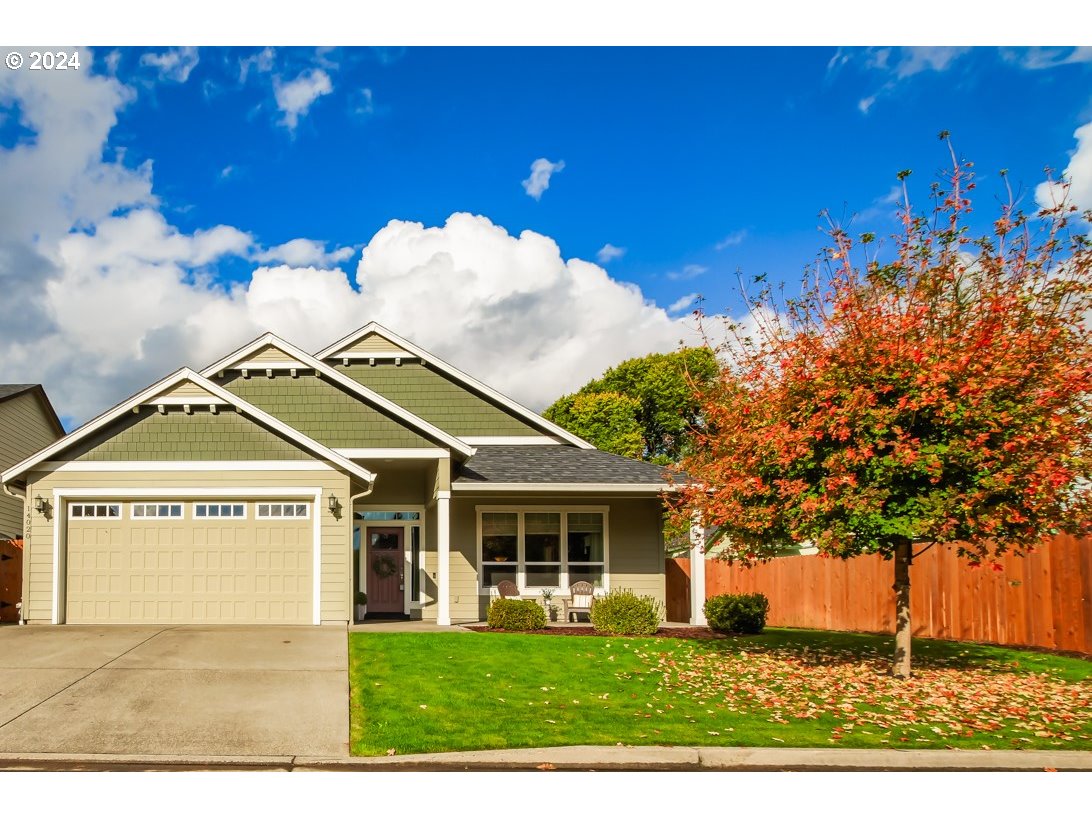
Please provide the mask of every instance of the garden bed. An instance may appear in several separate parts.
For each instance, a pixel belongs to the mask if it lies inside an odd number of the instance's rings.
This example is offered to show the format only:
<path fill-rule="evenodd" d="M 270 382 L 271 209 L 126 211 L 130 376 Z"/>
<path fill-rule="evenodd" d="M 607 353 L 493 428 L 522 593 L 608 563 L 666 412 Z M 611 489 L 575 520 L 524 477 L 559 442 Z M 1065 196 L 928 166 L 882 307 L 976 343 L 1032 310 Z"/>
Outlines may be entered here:
<path fill-rule="evenodd" d="M 471 631 L 483 633 L 506 634 L 535 634 L 546 635 L 606 637 L 611 636 L 598 633 L 591 626 L 555 626 L 540 630 L 514 631 L 499 629 L 495 629 L 482 625 L 464 627 Z M 676 628 L 659 628 L 653 637 L 660 637 L 687 639 L 724 639 L 725 635 L 717 633 L 706 627 L 688 627 Z"/>

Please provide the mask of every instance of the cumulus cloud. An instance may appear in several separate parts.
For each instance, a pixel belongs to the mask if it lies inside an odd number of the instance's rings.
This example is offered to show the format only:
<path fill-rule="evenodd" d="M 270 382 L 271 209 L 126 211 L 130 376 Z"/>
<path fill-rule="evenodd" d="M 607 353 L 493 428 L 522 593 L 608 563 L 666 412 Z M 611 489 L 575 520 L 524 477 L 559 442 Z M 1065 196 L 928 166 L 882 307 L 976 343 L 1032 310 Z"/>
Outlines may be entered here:
<path fill-rule="evenodd" d="M 560 160 L 554 163 L 545 158 L 538 158 L 532 163 L 530 176 L 521 183 L 528 196 L 540 201 L 543 192 L 549 188 L 552 175 L 562 171 L 565 167 L 564 161 Z"/>
<path fill-rule="evenodd" d="M 1077 129 L 1074 133 L 1077 145 L 1062 175 L 1070 183 L 1069 200 L 1081 210 L 1092 209 L 1092 121 Z M 1060 200 L 1062 193 L 1057 182 L 1043 182 L 1038 185 L 1036 191 L 1036 203 L 1043 208 L 1051 208 Z"/>
<path fill-rule="evenodd" d="M 61 414 L 80 423 L 182 365 L 201 367 L 269 329 L 312 351 L 375 318 L 527 405 L 538 409 L 625 358 L 674 348 L 680 340 L 697 341 L 691 318 L 676 318 L 644 297 L 638 286 L 612 279 L 599 264 L 564 258 L 555 240 L 528 230 L 516 236 L 482 216 L 455 212 L 439 227 L 395 220 L 361 243 L 365 247 L 354 272 L 341 269 L 355 251 L 301 238 L 267 250 L 244 228 L 224 224 L 186 233 L 172 224 L 152 192 L 151 165 L 135 168 L 102 159 L 111 127 L 132 94 L 114 78 L 82 71 L 40 78 L 27 71 L 0 73 L 0 101 L 13 103 L 34 139 L 0 151 L 0 189 L 13 194 L 0 199 L 0 327 L 0 382 L 43 382 Z M 257 265 L 247 278 L 218 279 L 218 263 Z"/>
<path fill-rule="evenodd" d="M 747 237 L 748 233 L 746 229 L 735 231 L 729 234 L 719 241 L 714 246 L 716 251 L 721 251 L 727 248 L 740 245 Z"/>
<path fill-rule="evenodd" d="M 288 265 L 298 267 L 319 266 L 317 267 L 331 266 L 346 261 L 356 253 L 352 247 L 342 247 L 328 253 L 323 242 L 299 238 L 257 253 L 252 257 L 257 261 L 263 263 L 283 262 Z"/>
<path fill-rule="evenodd" d="M 697 264 L 686 264 L 681 270 L 668 272 L 666 275 L 669 280 L 680 281 L 693 279 L 703 275 L 710 269 L 706 266 Z"/>
<path fill-rule="evenodd" d="M 608 243 L 597 251 L 596 258 L 602 265 L 624 256 L 627 250 L 625 247 L 617 247 Z"/>
<path fill-rule="evenodd" d="M 330 77 L 325 71 L 319 68 L 314 68 L 303 72 L 293 80 L 284 83 L 279 77 L 274 78 L 274 95 L 277 106 L 283 115 L 282 123 L 290 130 L 294 130 L 297 126 L 300 118 L 308 113 L 312 105 L 319 97 L 332 93 L 333 87 Z"/>
<path fill-rule="evenodd" d="M 197 47 L 181 47 L 167 50 L 159 53 L 151 52 L 143 54 L 139 62 L 143 66 L 154 67 L 158 72 L 160 79 L 169 80 L 180 83 L 186 82 L 193 70 L 199 62 L 199 56 Z"/>
<path fill-rule="evenodd" d="M 261 50 L 239 60 L 239 82 L 245 84 L 252 70 L 261 73 L 268 73 L 272 71 L 274 63 L 275 51 L 272 47 L 266 47 Z"/>

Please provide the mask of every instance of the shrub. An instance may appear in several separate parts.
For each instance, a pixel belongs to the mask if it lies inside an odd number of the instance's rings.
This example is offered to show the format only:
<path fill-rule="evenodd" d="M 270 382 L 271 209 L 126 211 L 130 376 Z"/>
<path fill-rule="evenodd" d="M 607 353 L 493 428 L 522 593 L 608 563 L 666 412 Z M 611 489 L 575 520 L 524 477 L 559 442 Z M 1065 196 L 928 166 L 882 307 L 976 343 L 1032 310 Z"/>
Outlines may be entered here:
<path fill-rule="evenodd" d="M 765 595 L 758 593 L 752 594 L 724 594 L 711 597 L 706 600 L 703 609 L 709 625 L 713 630 L 724 633 L 758 634 L 764 630 L 769 603 Z"/>
<path fill-rule="evenodd" d="M 658 601 L 650 597 L 636 595 L 632 590 L 611 590 L 605 597 L 594 599 L 591 607 L 590 618 L 596 632 L 612 635 L 650 635 L 655 634 L 663 617 L 664 606 Z"/>
<path fill-rule="evenodd" d="M 537 601 L 501 598 L 495 600 L 490 604 L 487 614 L 487 623 L 489 627 L 506 630 L 521 631 L 541 629 L 546 627 L 546 613 Z"/>

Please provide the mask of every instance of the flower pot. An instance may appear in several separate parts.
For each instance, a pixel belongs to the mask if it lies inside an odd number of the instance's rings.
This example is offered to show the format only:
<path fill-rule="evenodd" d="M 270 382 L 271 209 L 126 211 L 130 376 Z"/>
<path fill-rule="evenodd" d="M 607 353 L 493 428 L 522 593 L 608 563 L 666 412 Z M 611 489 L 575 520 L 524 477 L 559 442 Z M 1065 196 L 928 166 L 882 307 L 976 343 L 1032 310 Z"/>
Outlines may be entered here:
<path fill-rule="evenodd" d="M 366 614 L 366 605 L 357 604 L 355 607 L 356 618 L 355 618 L 358 623 L 364 621 Z"/>

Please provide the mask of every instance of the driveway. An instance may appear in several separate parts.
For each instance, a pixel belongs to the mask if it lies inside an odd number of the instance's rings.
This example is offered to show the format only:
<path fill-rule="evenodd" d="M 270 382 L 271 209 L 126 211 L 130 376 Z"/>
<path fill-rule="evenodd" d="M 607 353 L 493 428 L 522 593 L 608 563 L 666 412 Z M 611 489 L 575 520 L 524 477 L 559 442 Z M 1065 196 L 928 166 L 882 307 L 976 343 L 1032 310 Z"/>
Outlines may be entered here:
<path fill-rule="evenodd" d="M 346 631 L 342 628 L 325 627 L 159 626 L 11 626 L 0 628 L 0 753 L 117 754 L 167 754 L 221 756 L 291 755 L 329 757 L 348 757 L 348 691 Z"/>

